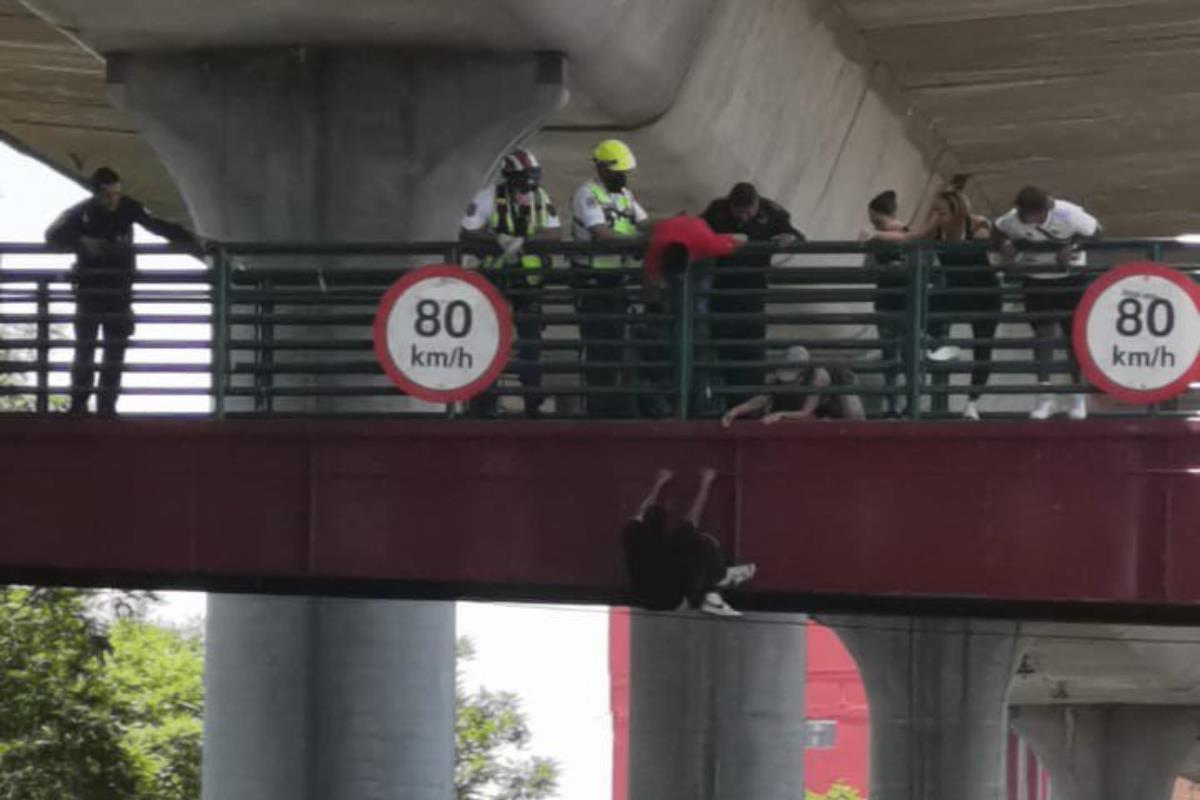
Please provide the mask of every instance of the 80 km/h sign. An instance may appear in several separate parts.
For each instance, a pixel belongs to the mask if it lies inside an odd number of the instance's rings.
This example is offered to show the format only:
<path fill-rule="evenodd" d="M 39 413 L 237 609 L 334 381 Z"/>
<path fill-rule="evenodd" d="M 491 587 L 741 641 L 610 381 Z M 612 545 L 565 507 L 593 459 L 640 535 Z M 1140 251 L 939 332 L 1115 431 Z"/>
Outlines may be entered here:
<path fill-rule="evenodd" d="M 1185 391 L 1195 372 L 1200 351 L 1200 291 L 1188 277 L 1165 266 L 1148 262 L 1139 262 L 1113 267 L 1088 288 L 1075 314 L 1073 340 L 1077 358 L 1089 382 L 1121 400 L 1133 403 L 1152 403 L 1167 399 Z"/>
<path fill-rule="evenodd" d="M 508 359 L 514 333 L 510 308 L 498 291 L 480 275 L 450 264 L 426 266 L 411 272 L 391 286 L 382 299 L 374 322 L 374 346 L 377 358 L 390 379 L 407 394 L 431 402 L 444 403 L 465 401 L 489 387 L 498 377 Z"/>

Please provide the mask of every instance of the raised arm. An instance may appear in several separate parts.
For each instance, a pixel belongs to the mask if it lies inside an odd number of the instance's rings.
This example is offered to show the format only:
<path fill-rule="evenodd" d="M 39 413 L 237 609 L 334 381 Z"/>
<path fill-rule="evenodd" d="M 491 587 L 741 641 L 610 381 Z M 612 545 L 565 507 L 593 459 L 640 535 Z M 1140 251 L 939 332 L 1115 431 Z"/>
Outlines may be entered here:
<path fill-rule="evenodd" d="M 673 479 L 673 472 L 668 469 L 660 469 L 656 475 L 655 482 L 647 495 L 643 500 L 634 518 L 641 521 L 651 506 L 656 504 L 663 488 Z"/>
<path fill-rule="evenodd" d="M 701 471 L 699 488 L 690 508 L 686 519 L 699 529 L 701 519 L 709 497 L 711 487 L 717 476 L 716 470 L 712 468 L 707 468 Z"/>

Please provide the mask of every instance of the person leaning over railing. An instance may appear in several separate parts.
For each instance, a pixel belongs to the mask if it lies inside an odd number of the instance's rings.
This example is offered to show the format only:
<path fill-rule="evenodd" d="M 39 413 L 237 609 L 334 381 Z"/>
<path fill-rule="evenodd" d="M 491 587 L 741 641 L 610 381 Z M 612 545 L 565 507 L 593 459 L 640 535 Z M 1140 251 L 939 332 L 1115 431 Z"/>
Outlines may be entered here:
<path fill-rule="evenodd" d="M 852 393 L 824 394 L 821 390 L 832 387 L 845 388 L 857 386 L 856 375 L 848 368 L 840 365 L 829 368 L 809 366 L 810 356 L 806 348 L 795 344 L 787 350 L 786 365 L 779 367 L 768 381 L 772 387 L 769 392 L 752 397 L 727 412 L 722 419 L 722 426 L 728 427 L 738 418 L 761 414 L 764 425 L 786 420 L 830 419 L 863 420 L 866 416 L 861 398 Z"/>
<path fill-rule="evenodd" d="M 614 139 L 600 142 L 592 153 L 597 176 L 585 182 L 575 192 L 572 203 L 573 239 L 582 242 L 599 242 L 636 239 L 649 230 L 650 218 L 628 187 L 628 176 L 637 166 L 633 152 L 624 142 Z M 583 291 L 576 297 L 576 310 L 581 315 L 628 316 L 631 304 L 624 291 L 625 281 L 622 269 L 628 261 L 621 255 L 600 255 L 574 261 L 573 265 L 578 273 L 574 285 Z M 618 319 L 580 320 L 580 338 L 589 341 L 604 340 L 604 344 L 586 344 L 581 355 L 585 388 L 605 388 L 619 385 L 620 370 L 612 366 L 598 367 L 600 363 L 619 364 L 623 359 L 626 322 Z M 593 417 L 633 417 L 634 397 L 618 395 L 594 395 L 586 398 L 587 414 Z"/>
<path fill-rule="evenodd" d="M 897 246 L 877 248 L 867 256 L 866 265 L 880 268 L 882 273 L 877 280 L 874 307 L 877 314 L 888 315 L 889 319 L 877 323 L 878 337 L 887 344 L 881 344 L 881 357 L 886 364 L 882 375 L 885 387 L 886 413 L 891 417 L 899 414 L 899 393 L 897 389 L 899 376 L 908 366 L 908 349 L 903 345 L 907 322 L 896 318 L 906 313 L 910 297 L 916 298 L 911 286 L 911 275 L 903 251 Z M 897 245 L 920 237 L 898 215 L 898 198 L 895 190 L 886 190 L 873 197 L 868 205 L 868 217 L 873 230 L 865 236 L 869 241 L 893 243 Z"/>
<path fill-rule="evenodd" d="M 102 417 L 115 415 L 126 349 L 135 329 L 132 305 L 136 258 L 133 248 L 133 225 L 137 224 L 173 243 L 187 244 L 198 257 L 206 247 L 205 241 L 182 226 L 153 216 L 136 200 L 122 193 L 121 177 L 110 167 L 100 167 L 91 175 L 92 196 L 66 210 L 50 225 L 45 234 L 46 243 L 75 250 L 76 257 L 74 281 L 77 294 L 75 322 L 75 354 L 71 374 L 72 383 L 70 414 L 86 414 L 88 399 L 93 390 L 95 350 L 99 331 L 103 329 L 104 353 L 97 395 L 97 411 Z"/>
<path fill-rule="evenodd" d="M 766 311 L 765 296 L 769 283 L 765 270 L 771 266 L 772 255 L 765 253 L 743 254 L 718 259 L 713 270 L 712 294 L 708 306 L 713 316 L 710 328 L 711 338 L 728 342 L 715 348 L 719 359 L 727 365 L 721 370 L 722 382 L 728 386 L 761 386 L 765 383 L 766 369 L 753 364 L 766 360 L 766 320 L 724 320 L 722 314 L 761 315 Z M 783 246 L 805 241 L 804 235 L 792 224 L 789 212 L 776 202 L 760 196 L 753 184 L 742 182 L 733 186 L 728 196 L 713 200 L 701 216 L 715 233 L 741 236 L 749 242 L 769 242 Z M 749 395 L 732 396 L 732 402 L 739 402 Z"/>
<path fill-rule="evenodd" d="M 715 234 L 703 218 L 680 215 L 661 220 L 654 225 L 644 259 L 642 284 L 649 297 L 644 308 L 649 315 L 665 317 L 665 321 L 648 323 L 642 331 L 642 339 L 676 341 L 685 333 L 676 323 L 681 313 L 679 292 L 683 276 L 697 263 L 732 255 L 740 245 L 735 236 Z M 674 410 L 668 398 L 661 390 L 672 385 L 675 371 L 672 367 L 653 367 L 640 370 L 641 383 L 658 391 L 640 397 L 643 415 L 653 417 L 667 416 Z M 653 344 L 639 348 L 639 358 L 644 362 L 668 362 L 677 367 L 678 346 Z"/>
<path fill-rule="evenodd" d="M 971 320 L 972 337 L 977 340 L 994 339 L 1002 306 L 1001 288 L 997 272 L 989 262 L 988 254 L 982 251 L 965 252 L 952 250 L 939 252 L 937 256 L 940 265 L 946 268 L 943 285 L 949 290 L 965 290 L 971 293 L 938 296 L 931 303 L 931 310 L 938 312 L 978 312 L 996 315 L 991 318 Z M 977 241 L 988 241 L 991 237 L 991 224 L 987 218 L 972 213 L 970 202 L 964 191 L 968 175 L 959 175 L 954 178 L 949 186 L 935 196 L 930 214 L 930 224 L 926 238 L 939 242 L 961 244 Z M 971 372 L 971 389 L 962 416 L 975 421 L 980 418 L 977 403 L 990 375 L 991 344 L 976 344 L 973 348 L 973 359 L 976 363 Z M 945 323 L 944 331 L 949 334 L 953 321 Z"/>
<path fill-rule="evenodd" d="M 542 285 L 549 258 L 521 252 L 526 241 L 561 241 L 561 224 L 555 205 L 541 184 L 541 166 L 531 151 L 521 148 L 506 155 L 501 162 L 501 182 L 478 191 L 461 221 L 460 240 L 494 243 L 501 248 L 501 255 L 486 255 L 482 261 L 483 272 L 505 295 L 518 319 L 515 325 L 520 342 L 516 351 L 521 364 L 517 371 L 520 382 L 527 391 L 523 399 L 526 416 L 534 417 L 540 413 L 545 398 L 540 392 L 542 381 L 540 341 L 543 329 L 540 300 L 535 290 Z M 478 396 L 472 404 L 474 410 L 486 417 L 497 411 L 497 395 L 489 391 Z M 518 267 L 521 274 L 511 274 Z"/>
<path fill-rule="evenodd" d="M 994 222 L 995 238 L 1005 263 L 1049 267 L 1025 275 L 1023 281 L 1025 289 L 1024 304 L 1027 313 L 1056 313 L 1059 318 L 1031 322 L 1035 338 L 1034 349 L 1038 378 L 1042 387 L 1048 387 L 1055 348 L 1051 341 L 1059 335 L 1068 340 L 1067 353 L 1075 383 L 1081 383 L 1080 373 L 1070 343 L 1073 314 L 1086 288 L 1087 276 L 1081 271 L 1087 264 L 1086 253 L 1078 247 L 1079 243 L 1098 237 L 1102 231 L 1099 222 L 1079 205 L 1050 196 L 1040 188 L 1030 185 L 1021 189 L 1016 197 L 1014 207 Z M 1059 410 L 1056 395 L 1042 391 L 1030 416 L 1034 419 L 1047 419 Z M 1086 395 L 1074 394 L 1072 399 L 1068 417 L 1078 420 L 1086 419 L 1088 413 Z M 1049 243 L 1058 248 L 1053 252 L 1018 252 L 1014 242 Z"/>

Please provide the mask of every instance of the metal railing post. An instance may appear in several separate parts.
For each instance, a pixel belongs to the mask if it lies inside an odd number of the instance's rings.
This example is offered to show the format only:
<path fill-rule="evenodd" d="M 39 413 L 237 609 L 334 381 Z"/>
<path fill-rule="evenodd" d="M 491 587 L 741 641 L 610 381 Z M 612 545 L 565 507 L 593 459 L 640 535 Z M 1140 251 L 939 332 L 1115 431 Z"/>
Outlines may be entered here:
<path fill-rule="evenodd" d="M 271 346 L 274 342 L 274 323 L 264 318 L 274 313 L 275 307 L 274 301 L 266 299 L 272 290 L 273 282 L 268 279 L 258 281 L 258 289 L 261 299 L 256 303 L 257 317 L 255 321 L 257 353 L 256 361 L 259 368 L 254 375 L 255 395 L 255 411 L 273 411 L 274 397 L 270 390 L 273 386 L 274 351 Z"/>
<path fill-rule="evenodd" d="M 1161 263 L 1163 254 L 1162 246 L 1160 242 L 1155 241 L 1151 243 L 1148 249 L 1148 253 L 1150 260 L 1157 263 Z M 1164 403 L 1158 402 L 1147 404 L 1147 415 L 1150 417 L 1157 417 Z M 1176 400 L 1171 400 L 1167 402 L 1168 410 L 1175 410 L 1178 405 Z M 1072 346 L 1073 342 L 1068 345 Z"/>
<path fill-rule="evenodd" d="M 689 404 L 693 381 L 693 305 L 695 300 L 692 288 L 691 271 L 690 266 L 683 271 L 678 283 L 676 295 L 676 330 L 678 339 L 677 374 L 678 397 L 677 402 L 677 419 L 688 420 L 690 412 Z"/>
<path fill-rule="evenodd" d="M 918 245 L 911 248 L 908 253 L 910 279 L 906 305 L 907 327 L 904 345 L 908 353 L 906 368 L 906 384 L 907 402 L 906 415 L 911 419 L 919 419 L 921 415 L 921 403 L 924 378 L 923 351 L 924 312 L 927 299 L 922 248 Z"/>
<path fill-rule="evenodd" d="M 229 374 L 229 302 L 228 283 L 229 277 L 228 260 L 223 248 L 217 248 L 211 256 L 211 263 L 213 286 L 212 300 L 213 306 L 212 361 L 211 381 L 213 394 L 214 414 L 219 419 L 225 417 L 226 394 L 227 382 Z"/>
<path fill-rule="evenodd" d="M 36 336 L 37 342 L 36 351 L 36 382 L 37 394 L 35 400 L 35 411 L 40 414 L 49 413 L 49 365 L 51 328 L 49 319 L 50 309 L 50 299 L 49 280 L 44 278 L 37 281 L 36 298 Z"/>

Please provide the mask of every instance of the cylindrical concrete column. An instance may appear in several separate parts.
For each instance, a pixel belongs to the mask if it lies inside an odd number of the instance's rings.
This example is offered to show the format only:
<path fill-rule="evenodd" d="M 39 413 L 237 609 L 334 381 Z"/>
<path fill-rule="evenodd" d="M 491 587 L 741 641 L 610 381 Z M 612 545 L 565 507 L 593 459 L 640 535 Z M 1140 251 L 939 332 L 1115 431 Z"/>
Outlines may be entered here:
<path fill-rule="evenodd" d="M 1019 623 L 928 618 L 824 616 L 819 621 L 833 628 L 856 660 L 868 698 L 870 719 L 870 797 L 890 800 L 1005 800 L 1005 759 L 1008 728 L 1006 698 L 1014 670 L 1025 645 Z"/>
<path fill-rule="evenodd" d="M 338 50 L 281 48 L 181 54 L 124 54 L 110 58 L 110 86 L 115 99 L 130 110 L 178 183 L 200 234 L 227 240 L 364 241 L 454 238 L 465 205 L 503 152 L 533 129 L 565 100 L 562 59 L 557 56 L 439 54 L 369 48 Z M 203 798 L 210 800 L 450 800 L 453 796 L 453 732 L 454 618 L 451 604 L 228 596 L 209 598 Z"/>
<path fill-rule="evenodd" d="M 1090 705 L 1018 706 L 1012 709 L 1013 728 L 1028 743 L 1049 773 L 1056 800 L 1169 800 L 1177 777 L 1197 747 L 1197 739 L 1200 734 L 1200 708 L 1184 706 L 1118 705 Z"/>
<path fill-rule="evenodd" d="M 805 619 L 797 615 L 748 615 L 740 620 L 720 620 L 696 614 L 660 615 L 635 613 L 631 622 L 629 800 L 803 800 L 803 755 L 805 739 Z"/>

